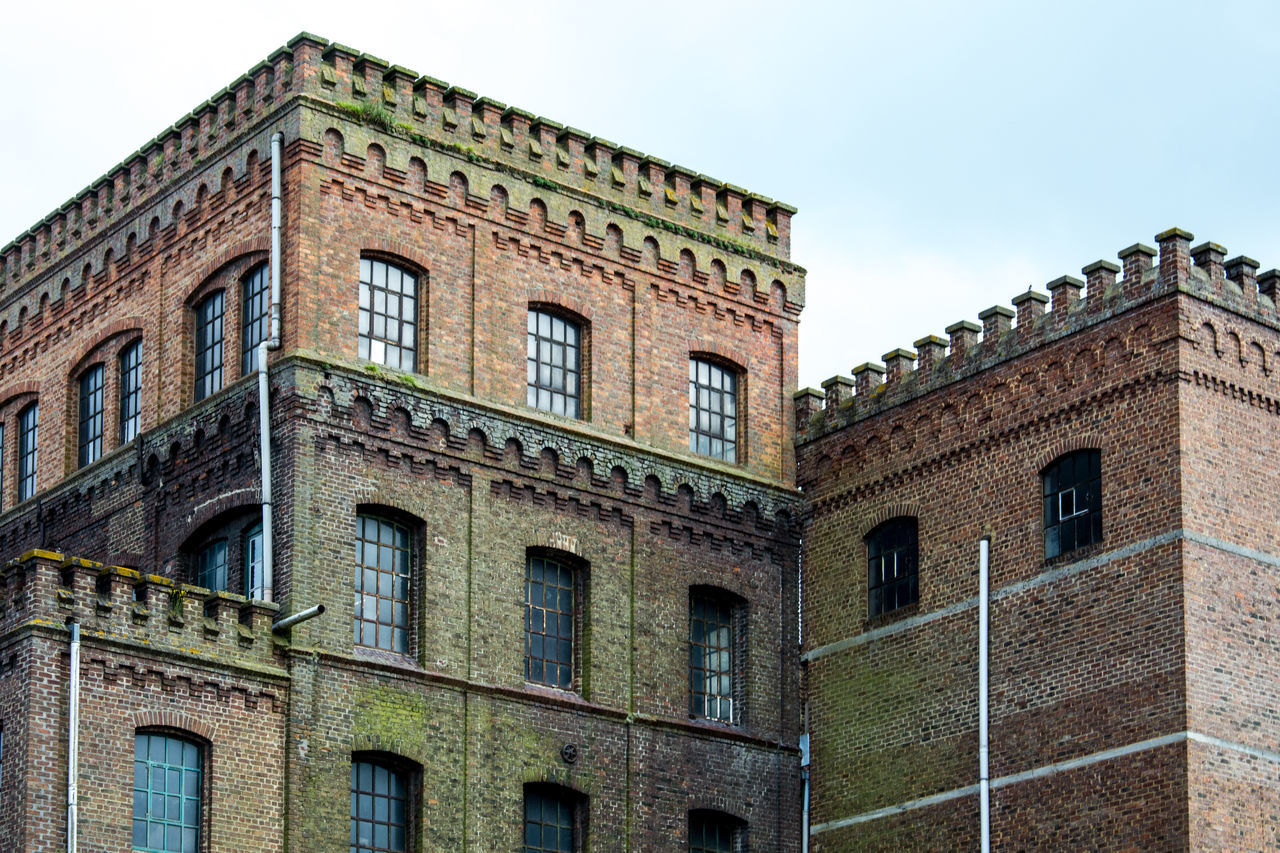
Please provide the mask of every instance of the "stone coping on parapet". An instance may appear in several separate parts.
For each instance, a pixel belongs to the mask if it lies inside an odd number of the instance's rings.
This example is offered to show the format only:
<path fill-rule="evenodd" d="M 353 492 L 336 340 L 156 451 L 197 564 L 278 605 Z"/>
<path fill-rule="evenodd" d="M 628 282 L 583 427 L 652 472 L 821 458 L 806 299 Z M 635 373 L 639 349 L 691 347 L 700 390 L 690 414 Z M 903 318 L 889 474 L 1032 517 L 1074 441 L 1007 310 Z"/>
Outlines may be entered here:
<path fill-rule="evenodd" d="M 853 369 L 853 379 L 838 375 L 822 382 L 823 391 L 805 387 L 794 393 L 796 444 L 800 447 L 848 425 L 974 375 L 989 368 L 1076 333 L 1172 292 L 1186 293 L 1271 328 L 1280 330 L 1276 301 L 1280 272 L 1274 269 L 1258 274 L 1259 262 L 1242 255 L 1228 260 L 1223 246 L 1209 242 L 1192 247 L 1193 234 L 1177 227 L 1157 235 L 1158 250 L 1137 242 L 1117 253 L 1124 266 L 1101 259 L 1082 268 L 1086 281 L 1064 275 L 1048 283 L 1049 296 L 1030 290 L 1013 298 L 1014 309 L 998 305 L 980 312 L 981 325 L 964 320 L 947 327 L 948 340 L 932 334 L 915 341 L 916 350 L 896 349 L 884 355 L 885 366 L 867 362 Z"/>
<path fill-rule="evenodd" d="M 149 213 L 146 207 L 235 141 L 264 128 L 293 101 L 303 95 L 329 103 L 355 120 L 443 148 L 471 160 L 517 166 L 554 185 L 588 190 L 602 200 L 629 207 L 658 223 L 687 228 L 700 236 L 751 249 L 785 262 L 790 255 L 790 219 L 797 208 L 503 104 L 304 32 L 138 149 L 31 228 L 0 249 L 0 290 L 37 275 L 95 236 L 131 218 Z"/>

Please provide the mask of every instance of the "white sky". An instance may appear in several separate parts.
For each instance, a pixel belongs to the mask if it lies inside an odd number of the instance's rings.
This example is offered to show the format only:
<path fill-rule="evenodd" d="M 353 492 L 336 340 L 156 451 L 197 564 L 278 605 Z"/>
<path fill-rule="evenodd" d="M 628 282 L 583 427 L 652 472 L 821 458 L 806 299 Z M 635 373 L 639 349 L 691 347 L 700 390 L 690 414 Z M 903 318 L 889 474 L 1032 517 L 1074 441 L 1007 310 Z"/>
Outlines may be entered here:
<path fill-rule="evenodd" d="M 796 206 L 792 258 L 807 269 L 807 308 L 801 322 L 801 385 L 813 385 L 976 313 L 1093 261 L 1176 225 L 1261 261 L 1263 270 L 1280 265 L 1280 3 L 994 2 L 671 2 L 311 2 L 302 3 L 23 3 L 8 10 L 0 71 L 12 92 L 0 117 L 0 244 L 7 243 L 302 29 Z"/>

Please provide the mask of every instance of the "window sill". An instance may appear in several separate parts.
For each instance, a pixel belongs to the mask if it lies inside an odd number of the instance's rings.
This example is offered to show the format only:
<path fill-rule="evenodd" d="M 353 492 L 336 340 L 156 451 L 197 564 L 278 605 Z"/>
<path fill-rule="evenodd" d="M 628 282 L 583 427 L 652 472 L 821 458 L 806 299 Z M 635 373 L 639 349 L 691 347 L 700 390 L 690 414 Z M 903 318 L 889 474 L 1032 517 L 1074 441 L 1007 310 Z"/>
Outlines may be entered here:
<path fill-rule="evenodd" d="M 864 630 L 869 631 L 918 615 L 920 611 L 920 602 L 916 601 L 888 612 L 864 619 Z"/>

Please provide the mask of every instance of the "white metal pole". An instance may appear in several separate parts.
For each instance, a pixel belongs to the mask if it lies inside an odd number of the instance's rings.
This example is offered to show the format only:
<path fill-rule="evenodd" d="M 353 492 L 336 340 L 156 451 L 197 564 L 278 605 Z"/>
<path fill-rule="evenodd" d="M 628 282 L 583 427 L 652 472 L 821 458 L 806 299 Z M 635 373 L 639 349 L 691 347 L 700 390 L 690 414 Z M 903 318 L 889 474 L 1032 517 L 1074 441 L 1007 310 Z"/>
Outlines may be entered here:
<path fill-rule="evenodd" d="M 979 666 L 979 785 L 980 791 L 981 853 L 990 853 L 989 739 L 988 685 L 989 677 L 988 657 L 989 635 L 989 553 L 990 537 L 984 537 L 980 540 L 979 591 L 979 631 L 978 644 Z"/>
<path fill-rule="evenodd" d="M 78 808 L 78 734 L 80 711 L 80 626 L 75 622 L 70 622 L 70 635 L 69 710 L 68 739 L 67 839 L 66 846 L 67 853 L 76 853 L 77 848 Z"/>

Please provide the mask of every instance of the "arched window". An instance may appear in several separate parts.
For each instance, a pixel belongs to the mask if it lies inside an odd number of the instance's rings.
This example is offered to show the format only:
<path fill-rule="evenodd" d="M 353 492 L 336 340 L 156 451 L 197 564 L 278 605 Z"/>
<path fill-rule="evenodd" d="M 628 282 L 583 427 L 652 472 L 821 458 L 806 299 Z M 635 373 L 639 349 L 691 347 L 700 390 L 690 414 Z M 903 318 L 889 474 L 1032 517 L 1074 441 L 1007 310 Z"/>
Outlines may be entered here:
<path fill-rule="evenodd" d="M 717 811 L 700 809 L 689 811 L 689 853 L 732 853 L 745 848 L 746 823 L 730 815 Z"/>
<path fill-rule="evenodd" d="M 714 720 L 731 724 L 739 721 L 741 701 L 735 702 L 742 692 L 742 669 L 745 620 L 745 602 L 727 591 L 709 587 L 693 587 L 689 594 L 689 657 L 690 713 L 692 717 Z"/>
<path fill-rule="evenodd" d="M 141 375 L 140 368 L 141 340 L 137 340 L 125 347 L 119 357 L 119 413 L 120 443 L 123 444 L 133 440 L 139 432 Z"/>
<path fill-rule="evenodd" d="M 689 365 L 689 408 L 690 450 L 715 459 L 732 462 L 738 461 L 738 374 L 732 369 L 720 363 L 700 357 L 691 357 Z"/>
<path fill-rule="evenodd" d="M 410 531 L 406 526 L 377 516 L 360 514 L 356 517 L 353 632 L 355 644 L 404 653 L 409 653 L 409 615 L 411 560 Z"/>
<path fill-rule="evenodd" d="M 917 519 L 913 517 L 899 517 L 885 522 L 873 530 L 866 538 L 868 561 L 868 610 L 871 617 L 887 613 L 918 601 Z"/>
<path fill-rule="evenodd" d="M 585 590 L 585 566 L 576 566 L 562 557 L 550 554 L 528 553 L 526 561 L 526 636 L 525 677 L 527 681 L 567 690 L 574 690 L 579 635 L 581 628 L 581 608 Z"/>
<path fill-rule="evenodd" d="M 92 366 L 82 373 L 79 382 L 78 455 L 78 466 L 82 467 L 91 464 L 101 457 L 103 452 L 105 368 L 100 362 Z"/>
<path fill-rule="evenodd" d="M 418 299 L 418 275 L 389 261 L 364 256 L 360 261 L 359 302 L 359 334 L 358 353 L 360 358 L 406 371 L 412 371 L 416 368 Z"/>
<path fill-rule="evenodd" d="M 409 850 L 411 806 L 410 772 L 376 756 L 355 755 L 351 763 L 350 808 L 350 853 L 404 853 Z"/>
<path fill-rule="evenodd" d="M 1042 472 L 1042 485 L 1045 557 L 1050 558 L 1102 540 L 1102 526 L 1100 478 L 1100 450 L 1075 451 L 1058 458 Z"/>
<path fill-rule="evenodd" d="M 203 781 L 202 748 L 193 741 L 166 732 L 138 732 L 135 736 L 132 837 L 132 849 L 152 853 L 199 853 L 202 817 Z"/>
<path fill-rule="evenodd" d="M 258 346 L 269 338 L 269 295 L 268 266 L 264 263 L 253 268 L 241 281 L 241 376 L 245 376 L 257 370 Z"/>
<path fill-rule="evenodd" d="M 203 525 L 187 539 L 181 548 L 187 568 L 187 579 L 194 584 L 211 590 L 237 593 L 253 599 L 270 600 L 271 591 L 265 588 L 263 562 L 260 506 L 249 505 L 226 511 Z"/>
<path fill-rule="evenodd" d="M 588 812 L 587 798 L 571 789 L 555 785 L 525 784 L 524 792 L 523 853 L 575 853 L 583 848 Z"/>
<path fill-rule="evenodd" d="M 17 500 L 21 502 L 34 496 L 36 489 L 38 433 L 38 423 L 39 419 L 38 402 L 33 402 L 20 411 L 18 418 Z"/>
<path fill-rule="evenodd" d="M 194 399 L 199 401 L 219 391 L 223 387 L 224 293 L 220 290 L 211 294 L 195 306 L 195 366 Z"/>
<path fill-rule="evenodd" d="M 527 326 L 527 402 L 529 406 L 555 414 L 579 419 L 583 415 L 582 396 L 583 389 L 582 376 L 583 327 L 580 323 L 541 307 L 529 307 Z"/>

